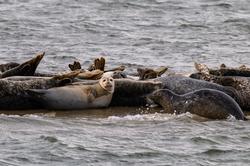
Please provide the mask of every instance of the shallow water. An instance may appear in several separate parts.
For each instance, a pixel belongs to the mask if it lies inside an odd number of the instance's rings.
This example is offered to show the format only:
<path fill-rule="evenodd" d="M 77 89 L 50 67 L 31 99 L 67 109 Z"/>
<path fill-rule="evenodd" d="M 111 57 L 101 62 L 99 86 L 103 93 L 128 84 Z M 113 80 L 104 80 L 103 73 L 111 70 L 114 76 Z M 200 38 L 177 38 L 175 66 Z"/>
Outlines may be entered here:
<path fill-rule="evenodd" d="M 169 66 L 172 71 L 193 72 L 193 61 L 205 63 L 212 67 L 218 66 L 222 63 L 231 66 L 238 66 L 244 64 L 250 66 L 250 0 L 234 0 L 196 0 L 192 1 L 176 0 L 99 0 L 71 1 L 47 0 L 41 1 L 22 0 L 16 1 L 0 0 L 0 63 L 13 61 L 22 62 L 30 58 L 37 52 L 46 51 L 46 55 L 38 69 L 42 72 L 59 72 L 68 70 L 67 64 L 79 59 L 85 69 L 94 58 L 103 55 L 107 60 L 107 67 L 122 65 L 127 66 L 129 71 L 141 66 L 153 67 L 164 66 Z M 186 114 L 177 116 L 159 113 L 153 113 L 145 114 L 145 110 L 137 108 L 114 108 L 105 110 L 92 110 L 84 112 L 55 112 L 43 113 L 25 112 L 20 115 L 15 112 L 10 115 L 5 112 L 0 116 L 1 147 L 0 152 L 0 165 L 134 165 L 249 165 L 250 145 L 249 123 L 230 119 L 222 121 L 209 121 Z"/>

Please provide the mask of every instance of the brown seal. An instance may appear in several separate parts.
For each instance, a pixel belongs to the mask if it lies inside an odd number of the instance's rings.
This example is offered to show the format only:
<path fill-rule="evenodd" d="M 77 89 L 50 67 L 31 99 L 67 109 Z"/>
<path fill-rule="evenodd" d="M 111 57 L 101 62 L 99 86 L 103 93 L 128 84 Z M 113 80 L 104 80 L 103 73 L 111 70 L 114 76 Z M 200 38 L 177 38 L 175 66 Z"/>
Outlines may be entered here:
<path fill-rule="evenodd" d="M 166 67 L 161 67 L 156 69 L 144 68 L 138 68 L 137 71 L 139 76 L 139 80 L 143 80 L 156 78 L 159 77 L 167 71 L 169 69 Z"/>
<path fill-rule="evenodd" d="M 161 89 L 154 92 L 147 97 L 156 103 L 161 105 L 164 109 L 166 113 L 174 113 L 179 114 L 189 112 L 193 114 L 197 114 L 197 115 L 211 119 L 226 119 L 230 115 L 234 116 L 237 120 L 247 120 L 241 109 L 237 103 L 228 95 L 220 91 L 209 89 L 202 89 L 185 94 L 181 95 L 176 94 L 169 90 L 165 89 Z"/>

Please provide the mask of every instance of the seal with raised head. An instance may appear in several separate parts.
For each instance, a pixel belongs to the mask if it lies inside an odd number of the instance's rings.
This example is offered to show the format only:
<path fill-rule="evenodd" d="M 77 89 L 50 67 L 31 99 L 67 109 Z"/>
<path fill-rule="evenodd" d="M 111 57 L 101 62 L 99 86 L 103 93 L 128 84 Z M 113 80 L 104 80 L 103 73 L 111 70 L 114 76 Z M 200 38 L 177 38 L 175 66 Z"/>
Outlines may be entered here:
<path fill-rule="evenodd" d="M 218 76 L 210 74 L 206 71 L 208 71 L 206 68 L 208 67 L 201 67 L 200 68 L 201 64 L 197 70 L 199 71 L 198 73 L 194 73 L 190 75 L 191 78 L 200 79 L 198 80 L 203 80 L 214 83 L 224 86 L 228 87 L 232 87 L 238 94 L 241 100 L 241 102 L 238 102 L 241 107 L 244 111 L 250 111 L 250 77 L 234 76 Z"/>
<path fill-rule="evenodd" d="M 74 84 L 61 87 L 53 88 L 46 90 L 30 90 L 29 93 L 40 102 L 42 106 L 47 109 L 68 110 L 76 109 L 77 110 L 89 108 L 98 108 L 105 107 L 109 106 L 110 102 L 111 102 L 114 90 L 114 81 L 112 77 L 102 77 L 97 84 L 89 85 Z"/>
<path fill-rule="evenodd" d="M 38 54 L 33 58 L 21 64 L 6 71 L 4 71 L 1 75 L 0 73 L 0 78 L 4 78 L 12 76 L 33 76 L 37 68 L 37 67 L 44 56 L 45 54 L 45 52 L 44 52 L 40 54 Z"/>
<path fill-rule="evenodd" d="M 232 87 L 228 87 L 220 85 L 215 83 L 209 82 L 203 80 L 199 80 L 183 76 L 175 75 L 177 76 L 172 76 L 160 77 L 153 80 L 162 82 L 162 89 L 168 89 L 174 92 L 175 93 L 180 95 L 202 89 L 212 89 L 221 91 L 227 94 L 233 98 L 239 105 L 244 105 L 242 99 L 237 90 Z"/>
<path fill-rule="evenodd" d="M 207 89 L 201 89 L 196 91 L 181 95 L 176 94 L 169 90 L 165 89 L 161 89 L 154 92 L 148 96 L 149 99 L 162 106 L 166 113 L 174 113 L 179 114 L 189 112 L 193 114 L 197 114 L 197 115 L 211 119 L 226 119 L 230 115 L 234 116 L 237 120 L 247 120 L 240 107 L 230 96 L 222 92 L 217 90 Z"/>

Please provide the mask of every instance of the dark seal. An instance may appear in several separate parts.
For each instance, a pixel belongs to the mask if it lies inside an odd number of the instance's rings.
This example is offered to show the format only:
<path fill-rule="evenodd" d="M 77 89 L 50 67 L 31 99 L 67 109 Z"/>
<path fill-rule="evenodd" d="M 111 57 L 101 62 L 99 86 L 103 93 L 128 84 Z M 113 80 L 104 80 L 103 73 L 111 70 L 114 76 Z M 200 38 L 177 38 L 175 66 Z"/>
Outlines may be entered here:
<path fill-rule="evenodd" d="M 217 90 L 207 89 L 201 89 L 196 91 L 181 95 L 176 94 L 169 90 L 165 89 L 161 89 L 154 92 L 147 97 L 152 100 L 156 103 L 162 106 L 167 113 L 174 113 L 179 114 L 189 112 L 193 114 L 197 114 L 197 115 L 211 119 L 226 119 L 230 115 L 234 116 L 238 120 L 247 120 L 238 104 L 228 95 L 222 92 Z"/>
<path fill-rule="evenodd" d="M 22 109 L 26 109 L 41 108 L 40 103 L 36 102 L 33 98 L 28 92 L 28 90 L 33 89 L 47 89 L 60 86 L 63 86 L 67 84 L 72 82 L 72 80 L 80 73 L 79 72 L 74 72 L 76 71 L 62 75 L 60 75 L 50 78 L 40 77 L 36 77 L 28 78 L 30 77 L 22 78 L 13 78 L 9 77 L 4 79 L 0 79 L 0 109 L 17 109 L 15 110 Z"/>
<path fill-rule="evenodd" d="M 37 68 L 37 67 L 44 56 L 45 54 L 45 52 L 44 52 L 40 54 L 38 54 L 33 58 L 19 65 L 4 72 L 0 75 L 1 78 L 4 78 L 12 76 L 33 76 Z"/>

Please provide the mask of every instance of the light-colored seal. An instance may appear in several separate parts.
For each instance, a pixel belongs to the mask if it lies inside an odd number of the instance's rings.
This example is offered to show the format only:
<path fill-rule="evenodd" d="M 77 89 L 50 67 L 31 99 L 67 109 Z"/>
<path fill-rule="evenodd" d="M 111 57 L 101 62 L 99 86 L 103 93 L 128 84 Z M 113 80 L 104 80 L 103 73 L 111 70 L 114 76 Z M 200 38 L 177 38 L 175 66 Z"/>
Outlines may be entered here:
<path fill-rule="evenodd" d="M 220 91 L 209 89 L 202 89 L 182 95 L 178 95 L 171 91 L 166 89 L 162 89 L 154 92 L 147 97 L 152 100 L 156 103 L 161 105 L 167 113 L 174 113 L 179 114 L 189 112 L 193 114 L 197 114 L 197 115 L 211 119 L 226 119 L 230 115 L 234 116 L 237 120 L 247 120 L 238 104 L 228 95 Z"/>
<path fill-rule="evenodd" d="M 112 77 L 102 77 L 97 84 L 89 85 L 74 84 L 56 88 L 52 88 L 47 90 L 30 90 L 31 93 L 33 93 L 33 97 L 37 99 L 46 109 L 69 110 L 73 110 L 71 109 L 77 110 L 89 108 L 98 108 L 105 107 L 109 106 L 110 102 L 111 102 L 114 90 L 114 81 Z"/>

